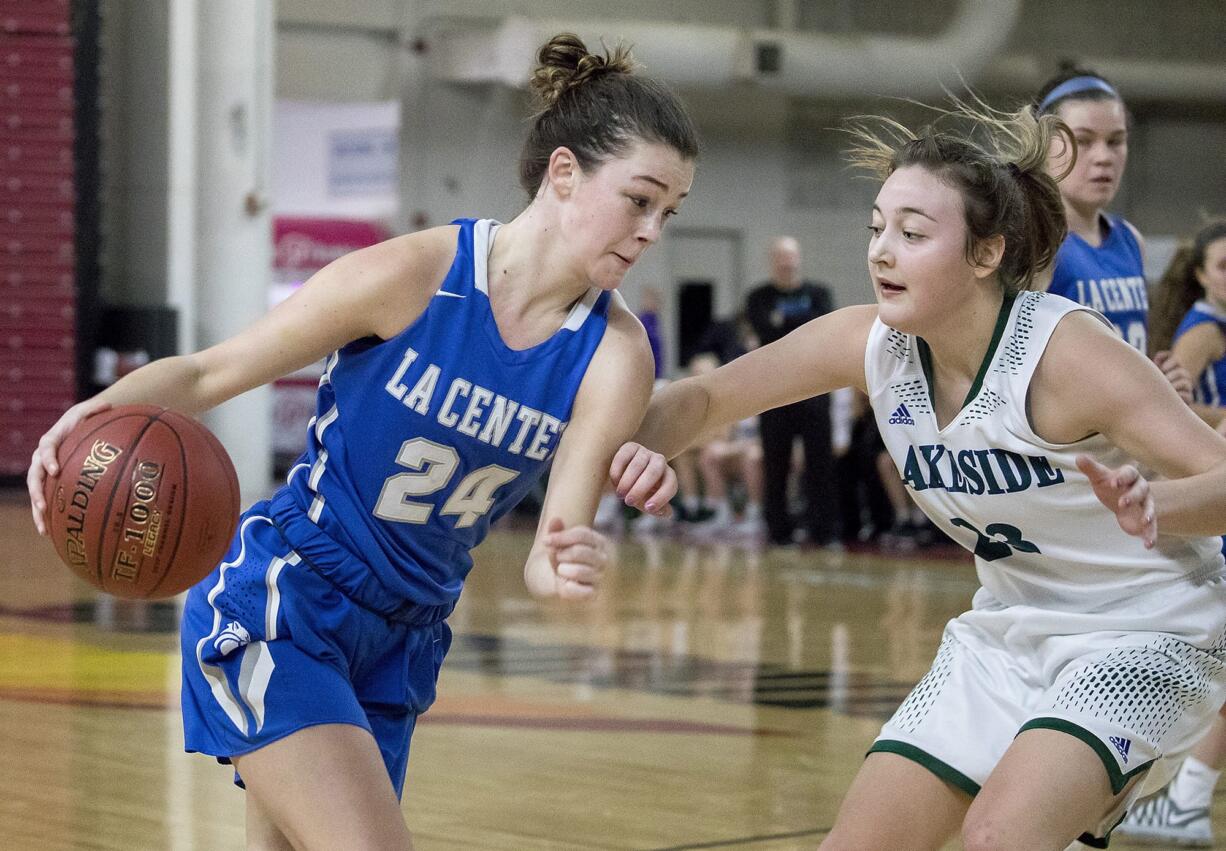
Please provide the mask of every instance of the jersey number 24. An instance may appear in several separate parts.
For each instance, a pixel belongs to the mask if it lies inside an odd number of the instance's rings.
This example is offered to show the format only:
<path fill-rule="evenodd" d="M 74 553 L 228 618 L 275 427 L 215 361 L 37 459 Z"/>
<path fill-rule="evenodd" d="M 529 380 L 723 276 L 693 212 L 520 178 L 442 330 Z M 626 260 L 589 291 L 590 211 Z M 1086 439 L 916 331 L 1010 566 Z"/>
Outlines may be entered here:
<path fill-rule="evenodd" d="M 459 456 L 454 448 L 419 437 L 404 442 L 398 451 L 396 463 L 413 471 L 394 474 L 386 479 L 374 510 L 376 516 L 386 521 L 420 524 L 428 523 L 435 507 L 434 503 L 415 501 L 408 498 L 431 495 L 446 487 L 454 476 L 459 464 Z M 495 490 L 519 476 L 519 472 L 494 464 L 474 470 L 464 477 L 448 497 L 439 512 L 443 515 L 457 515 L 456 528 L 468 528 L 493 507 Z"/>

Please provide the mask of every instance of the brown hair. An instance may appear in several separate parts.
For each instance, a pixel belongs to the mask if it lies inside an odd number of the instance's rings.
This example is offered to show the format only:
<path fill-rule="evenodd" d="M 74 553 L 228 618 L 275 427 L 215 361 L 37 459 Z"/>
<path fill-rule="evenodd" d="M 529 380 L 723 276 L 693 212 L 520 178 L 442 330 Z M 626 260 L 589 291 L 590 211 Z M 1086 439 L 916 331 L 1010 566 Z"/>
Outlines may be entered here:
<path fill-rule="evenodd" d="M 848 130 L 854 142 L 847 155 L 850 162 L 882 180 L 900 168 L 915 166 L 925 168 L 962 195 L 968 232 L 966 252 L 968 263 L 977 263 L 978 249 L 983 240 L 1000 234 L 1006 245 L 997 273 L 1008 294 L 1029 288 L 1035 276 L 1050 265 L 1067 231 L 1064 210 L 1056 180 L 1044 170 L 1049 146 L 1059 137 L 1070 151 L 1076 148 L 1069 128 L 1056 116 L 1035 117 L 1029 107 L 1012 112 L 997 111 L 976 100 L 971 104 L 955 99 L 951 109 L 930 108 L 938 114 L 936 121 L 916 134 L 895 120 L 875 115 L 855 120 Z M 948 122 L 970 125 L 964 129 L 946 129 Z"/>
<path fill-rule="evenodd" d="M 635 65 L 628 49 L 620 45 L 601 54 L 591 53 L 577 35 L 565 33 L 554 36 L 540 50 L 530 84 L 540 103 L 520 158 L 519 169 L 520 184 L 532 199 L 538 193 L 552 152 L 562 146 L 574 152 L 580 167 L 586 171 L 627 150 L 637 140 L 669 145 L 688 161 L 696 158 L 699 150 L 697 133 L 684 107 L 675 94 L 660 82 L 634 73 Z"/>
<path fill-rule="evenodd" d="M 1174 334 L 1183 318 L 1203 293 L 1203 289 L 1195 274 L 1196 270 L 1204 268 L 1206 252 L 1210 244 L 1226 237 L 1226 219 L 1208 223 L 1190 240 L 1186 240 L 1179 245 L 1157 286 L 1148 317 L 1150 355 L 1169 349 L 1173 342 Z"/>

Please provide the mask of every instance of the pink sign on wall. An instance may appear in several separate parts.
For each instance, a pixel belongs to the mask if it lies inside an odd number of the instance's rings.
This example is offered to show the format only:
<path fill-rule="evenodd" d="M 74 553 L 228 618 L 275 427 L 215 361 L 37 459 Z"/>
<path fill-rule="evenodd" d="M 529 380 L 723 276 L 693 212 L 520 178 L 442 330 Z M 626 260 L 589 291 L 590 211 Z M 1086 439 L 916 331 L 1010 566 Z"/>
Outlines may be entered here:
<path fill-rule="evenodd" d="M 339 257 L 354 250 L 375 244 L 387 238 L 387 231 L 381 224 L 367 221 L 341 219 L 276 217 L 274 221 L 274 269 L 310 273 L 320 269 Z"/>
<path fill-rule="evenodd" d="M 386 228 L 377 222 L 343 219 L 276 217 L 274 221 L 274 263 L 273 282 L 270 292 L 270 307 L 285 299 L 313 274 L 340 256 L 385 240 L 388 236 Z M 313 365 L 279 379 L 274 384 L 274 448 L 278 467 L 283 468 L 304 450 L 307 421 L 314 412 L 315 393 L 323 364 Z"/>

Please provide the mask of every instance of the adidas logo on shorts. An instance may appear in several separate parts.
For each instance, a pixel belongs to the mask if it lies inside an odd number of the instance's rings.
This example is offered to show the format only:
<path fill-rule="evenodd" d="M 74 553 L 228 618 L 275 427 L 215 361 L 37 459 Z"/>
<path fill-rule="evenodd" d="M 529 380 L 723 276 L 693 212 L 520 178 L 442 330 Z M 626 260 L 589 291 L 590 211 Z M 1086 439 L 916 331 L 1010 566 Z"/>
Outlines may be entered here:
<path fill-rule="evenodd" d="M 218 652 L 223 656 L 228 655 L 239 647 L 249 644 L 251 640 L 250 634 L 242 625 L 235 621 L 231 621 L 220 633 L 213 643 Z"/>
<path fill-rule="evenodd" d="M 1131 742 L 1130 739 L 1114 736 L 1109 737 L 1110 742 L 1121 755 L 1124 764 L 1127 765 Z"/>
<path fill-rule="evenodd" d="M 900 404 L 896 410 L 890 416 L 888 423 L 892 425 L 905 425 L 914 426 L 915 422 L 905 404 Z"/>

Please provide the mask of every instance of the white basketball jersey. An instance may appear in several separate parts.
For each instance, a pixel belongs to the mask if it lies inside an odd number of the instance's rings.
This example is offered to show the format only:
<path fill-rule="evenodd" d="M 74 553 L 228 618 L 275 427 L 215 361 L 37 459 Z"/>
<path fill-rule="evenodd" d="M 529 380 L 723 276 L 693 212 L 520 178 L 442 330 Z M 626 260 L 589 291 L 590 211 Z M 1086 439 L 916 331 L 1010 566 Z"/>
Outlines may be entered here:
<path fill-rule="evenodd" d="M 945 533 L 975 553 L 979 581 L 1000 603 L 1081 612 L 1108 611 L 1142 593 L 1185 583 L 1198 584 L 1224 571 L 1219 538 L 1160 536 L 1152 551 L 1120 529 L 1114 515 L 1101 505 L 1073 459 L 1084 452 L 1112 469 L 1129 461 L 1100 434 L 1072 444 L 1052 444 L 1035 435 L 1026 413 L 1026 398 L 1031 379 L 1058 321 L 1071 311 L 1086 309 L 1067 299 L 1046 293 L 1025 292 L 1006 302 L 979 374 L 960 413 L 943 429 L 938 429 L 932 399 L 930 360 L 925 342 L 876 321 L 869 336 L 865 364 L 870 399 L 883 440 L 917 504 Z"/>

